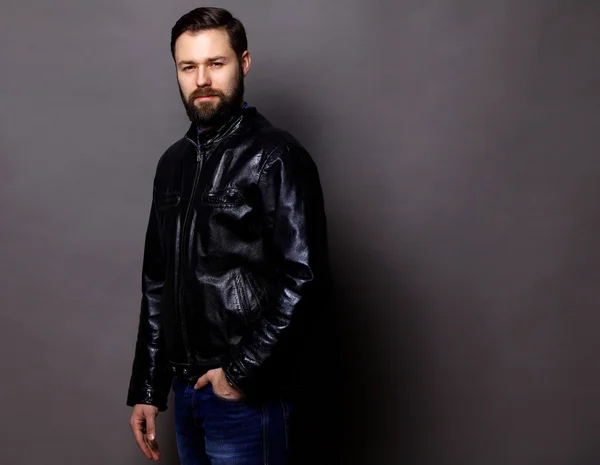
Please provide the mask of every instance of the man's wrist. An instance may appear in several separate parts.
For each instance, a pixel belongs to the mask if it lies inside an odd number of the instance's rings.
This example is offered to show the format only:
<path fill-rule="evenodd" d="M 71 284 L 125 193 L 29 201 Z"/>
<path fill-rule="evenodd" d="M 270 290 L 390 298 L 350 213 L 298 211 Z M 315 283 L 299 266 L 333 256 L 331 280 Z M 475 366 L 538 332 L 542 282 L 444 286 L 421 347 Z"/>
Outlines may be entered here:
<path fill-rule="evenodd" d="M 232 379 L 231 375 L 227 370 L 223 368 L 222 370 L 226 381 L 229 386 L 239 391 L 240 392 L 242 392 L 236 384 L 234 380 Z"/>

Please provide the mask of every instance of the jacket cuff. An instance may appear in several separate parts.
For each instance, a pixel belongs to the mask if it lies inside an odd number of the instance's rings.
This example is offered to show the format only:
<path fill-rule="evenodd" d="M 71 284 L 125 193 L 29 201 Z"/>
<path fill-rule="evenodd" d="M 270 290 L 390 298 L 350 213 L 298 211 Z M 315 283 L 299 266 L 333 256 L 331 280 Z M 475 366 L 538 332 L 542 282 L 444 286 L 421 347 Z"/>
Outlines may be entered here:
<path fill-rule="evenodd" d="M 167 401 L 168 396 L 159 396 L 156 392 L 150 389 L 147 389 L 140 392 L 129 391 L 127 396 L 126 405 L 132 407 L 137 404 L 141 404 L 152 405 L 158 408 L 160 412 L 168 410 Z"/>
<path fill-rule="evenodd" d="M 229 384 L 245 395 L 249 393 L 251 385 L 251 381 L 248 377 L 235 362 L 231 361 L 225 364 L 222 368 L 226 379 Z"/>

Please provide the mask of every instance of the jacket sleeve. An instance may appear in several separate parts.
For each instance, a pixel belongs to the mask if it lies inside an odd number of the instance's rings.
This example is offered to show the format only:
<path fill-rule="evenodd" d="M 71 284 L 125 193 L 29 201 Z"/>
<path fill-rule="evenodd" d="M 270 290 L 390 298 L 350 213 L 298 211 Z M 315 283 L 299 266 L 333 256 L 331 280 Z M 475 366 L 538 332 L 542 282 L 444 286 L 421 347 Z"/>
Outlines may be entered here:
<path fill-rule="evenodd" d="M 149 404 L 157 407 L 162 411 L 167 409 L 167 400 L 172 378 L 167 374 L 164 344 L 161 329 L 161 317 L 160 313 L 161 299 L 165 273 L 165 267 L 159 234 L 155 206 L 155 202 L 153 198 L 145 239 L 142 273 L 142 296 L 134 358 L 127 399 L 127 405 L 132 406 L 136 404 Z"/>
<path fill-rule="evenodd" d="M 276 274 L 277 295 L 251 332 L 241 339 L 240 343 L 234 347 L 223 366 L 224 373 L 229 383 L 245 393 L 251 390 L 261 369 L 277 356 L 283 355 L 283 363 L 287 363 L 290 345 L 298 344 L 306 337 L 301 329 L 298 342 L 296 328 L 301 328 L 300 322 L 314 317 L 307 314 L 313 308 L 314 298 L 327 280 L 328 264 L 326 220 L 322 190 L 316 165 L 308 153 L 299 145 L 289 145 L 270 156 L 261 171 L 259 180 L 265 248 L 270 260 L 275 264 Z"/>

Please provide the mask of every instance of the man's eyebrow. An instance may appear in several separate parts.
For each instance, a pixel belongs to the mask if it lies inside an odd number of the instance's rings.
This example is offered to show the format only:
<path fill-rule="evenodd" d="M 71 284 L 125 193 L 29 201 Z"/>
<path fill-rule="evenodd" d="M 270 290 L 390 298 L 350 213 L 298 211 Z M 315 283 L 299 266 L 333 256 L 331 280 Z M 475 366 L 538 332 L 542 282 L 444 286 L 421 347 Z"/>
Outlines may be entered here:
<path fill-rule="evenodd" d="M 206 59 L 206 62 L 210 62 L 221 61 L 228 59 L 224 56 L 217 56 Z M 187 65 L 194 65 L 198 63 L 192 60 L 183 60 L 178 63 L 178 66 Z"/>

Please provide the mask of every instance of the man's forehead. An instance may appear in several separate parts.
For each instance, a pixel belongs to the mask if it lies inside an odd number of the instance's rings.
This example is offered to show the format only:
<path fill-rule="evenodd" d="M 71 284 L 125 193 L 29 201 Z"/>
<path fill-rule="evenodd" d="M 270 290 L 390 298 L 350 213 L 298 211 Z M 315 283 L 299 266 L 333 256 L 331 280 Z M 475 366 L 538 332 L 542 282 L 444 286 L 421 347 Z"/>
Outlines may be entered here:
<path fill-rule="evenodd" d="M 177 61 L 184 60 L 203 60 L 215 56 L 228 56 L 234 54 L 227 33 L 220 29 L 211 29 L 197 32 L 185 32 L 176 40 L 175 47 L 175 54 Z"/>

